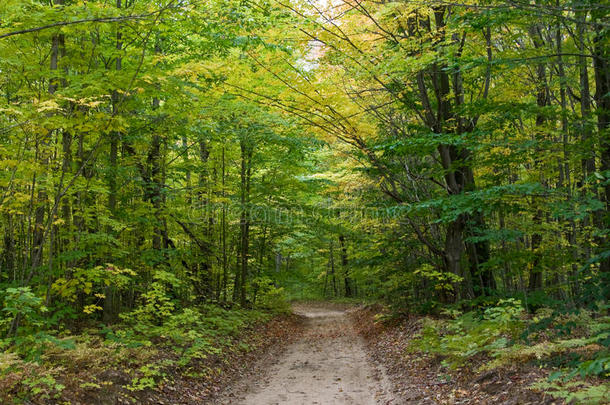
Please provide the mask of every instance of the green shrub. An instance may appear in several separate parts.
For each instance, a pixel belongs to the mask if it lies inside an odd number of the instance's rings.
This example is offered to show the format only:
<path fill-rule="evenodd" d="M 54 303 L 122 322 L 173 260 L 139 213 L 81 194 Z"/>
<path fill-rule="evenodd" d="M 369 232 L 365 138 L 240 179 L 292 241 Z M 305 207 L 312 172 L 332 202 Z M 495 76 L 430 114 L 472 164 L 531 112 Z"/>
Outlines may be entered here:
<path fill-rule="evenodd" d="M 455 369 L 465 364 L 472 356 L 483 353 L 490 359 L 480 369 L 489 370 L 511 364 L 533 363 L 541 367 L 556 368 L 547 381 L 538 381 L 532 388 L 544 390 L 553 396 L 573 403 L 600 404 L 610 395 L 608 383 L 596 384 L 587 378 L 592 377 L 604 379 L 610 378 L 610 316 L 595 317 L 589 310 L 563 312 L 541 307 L 531 319 L 526 318 L 519 299 L 498 300 L 498 305 L 486 309 L 481 312 L 472 311 L 462 315 L 456 310 L 447 310 L 443 313 L 452 319 L 442 321 L 424 317 L 418 337 L 412 341 L 408 350 L 442 356 L 444 366 Z"/>
<path fill-rule="evenodd" d="M 20 287 L 16 288 L 7 288 L 4 292 L 3 306 L 2 311 L 4 316 L 0 317 L 0 328 L 5 336 L 11 333 L 15 335 L 18 331 L 17 325 L 23 330 L 29 331 L 32 329 L 36 329 L 42 326 L 43 322 L 41 314 L 48 310 L 43 304 L 43 300 L 34 294 L 29 287 Z"/>
<path fill-rule="evenodd" d="M 488 308 L 482 314 L 472 311 L 460 316 L 453 320 L 433 320 L 425 317 L 419 336 L 411 342 L 409 350 L 443 356 L 443 364 L 450 368 L 457 368 L 461 366 L 470 358 L 479 353 L 493 353 L 508 346 L 511 341 L 522 331 L 524 324 L 522 317 L 524 312 L 520 302 L 513 299 L 499 300 L 499 306 Z"/>
<path fill-rule="evenodd" d="M 257 287 L 257 293 L 256 308 L 267 310 L 279 313 L 286 313 L 290 311 L 290 305 L 286 299 L 286 295 L 283 288 L 279 287 L 279 288 L 274 285 L 271 279 L 258 277 L 254 282 Z"/>
<path fill-rule="evenodd" d="M 610 384 L 593 385 L 582 381 L 561 383 L 557 382 L 539 381 L 532 385 L 533 389 L 541 390 L 555 398 L 562 399 L 567 403 L 587 405 L 601 405 L 606 404 L 610 395 Z"/>

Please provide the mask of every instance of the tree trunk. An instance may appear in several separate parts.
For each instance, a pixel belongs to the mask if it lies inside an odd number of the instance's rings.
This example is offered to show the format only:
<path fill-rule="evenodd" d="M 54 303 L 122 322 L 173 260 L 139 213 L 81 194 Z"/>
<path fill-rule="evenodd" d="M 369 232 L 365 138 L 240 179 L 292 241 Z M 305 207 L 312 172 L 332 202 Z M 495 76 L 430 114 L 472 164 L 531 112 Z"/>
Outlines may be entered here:
<path fill-rule="evenodd" d="M 236 304 L 240 298 L 241 286 L 241 270 L 240 266 L 241 262 L 240 256 L 241 258 L 241 234 L 239 238 L 236 242 L 236 252 L 235 273 L 234 284 L 233 288 L 232 301 Z"/>
<path fill-rule="evenodd" d="M 0 269 L 0 283 L 3 282 L 2 275 L 3 270 L 6 274 L 6 281 L 11 279 L 10 273 L 15 272 L 15 259 L 16 255 L 15 248 L 16 248 L 14 234 L 12 215 L 10 214 L 6 214 L 6 221 L 4 225 L 3 249 Z"/>
<path fill-rule="evenodd" d="M 546 122 L 546 118 L 542 109 L 549 104 L 549 94 L 546 76 L 546 68 L 545 63 L 541 62 L 536 65 L 536 99 L 539 110 L 536 116 L 535 124 L 536 130 L 535 137 L 538 142 L 542 141 L 545 130 L 544 126 Z M 534 258 L 530 270 L 528 285 L 529 290 L 537 290 L 542 288 L 543 282 L 541 264 L 541 254 L 538 250 L 542 243 L 542 234 L 539 230 L 535 230 L 531 237 L 531 248 Z M 542 38 L 539 25 L 535 25 L 530 28 L 530 35 L 535 48 L 540 50 L 543 45 Z M 539 207 L 533 217 L 534 227 L 542 228 L 543 213 Z M 534 168 L 541 172 L 541 164 L 539 156 L 542 151 L 540 147 L 536 146 L 534 161 Z M 541 184 L 545 180 L 541 178 Z"/>
<path fill-rule="evenodd" d="M 345 297 L 352 297 L 353 295 L 351 278 L 349 272 L 348 263 L 347 248 L 345 243 L 345 239 L 344 235 L 339 235 L 339 239 L 341 251 L 342 266 L 344 277 Z"/>
<path fill-rule="evenodd" d="M 587 50 L 585 44 L 585 29 L 586 11 L 579 16 L 578 31 L 578 37 L 576 41 L 580 55 L 578 59 L 580 86 L 580 99 L 581 121 L 579 130 L 581 134 L 582 144 L 584 148 L 582 161 L 583 177 L 583 184 L 587 177 L 591 175 L 595 172 L 595 149 L 590 144 L 591 140 L 592 130 L 589 120 L 591 119 L 591 94 L 590 90 L 588 66 L 586 55 Z"/>
<path fill-rule="evenodd" d="M 595 30 L 593 55 L 596 89 L 595 97 L 597 110 L 600 154 L 600 168 L 606 177 L 601 200 L 605 202 L 605 212 L 600 211 L 595 214 L 596 226 L 603 231 L 607 231 L 607 226 L 610 215 L 610 181 L 607 176 L 610 171 L 610 49 L 607 27 L 601 24 L 595 24 Z M 610 256 L 601 260 L 600 267 L 606 287 L 605 298 L 610 300 L 610 260 Z M 609 245 L 607 233 L 596 241 L 599 246 L 599 253 L 608 253 Z M 604 21 L 606 10 L 602 6 L 592 13 L 593 21 Z"/>
<path fill-rule="evenodd" d="M 333 297 L 336 297 L 338 293 L 337 288 L 335 272 L 334 255 L 334 248 L 332 240 L 330 241 L 329 252 L 329 260 L 331 275 L 331 282 L 333 290 Z"/>
<path fill-rule="evenodd" d="M 222 249 L 222 267 L 223 279 L 222 283 L 223 299 L 225 302 L 227 299 L 227 279 L 228 277 L 227 260 L 226 227 L 226 219 L 227 209 L 225 199 L 225 147 L 223 144 L 222 151 L 222 166 L 221 181 L 222 189 L 221 194 L 223 198 L 222 207 L 221 229 Z"/>
<path fill-rule="evenodd" d="M 117 187 L 118 165 L 118 147 L 121 135 L 118 131 L 112 131 L 110 135 L 110 145 L 109 164 L 108 185 L 109 189 L 108 202 L 108 209 L 113 219 L 116 219 L 117 207 L 117 195 L 118 191 Z M 111 322 L 115 320 L 119 311 L 118 304 L 118 294 L 115 287 L 111 285 L 105 288 L 105 295 L 102 318 L 106 322 Z M 119 26 L 117 27 L 116 42 L 116 47 L 118 54 L 115 63 L 116 72 L 122 70 L 122 59 L 120 55 L 122 48 L 122 34 Z M 116 88 L 112 93 L 111 99 L 112 103 L 112 116 L 118 115 L 119 101 L 119 94 Z M 120 10 L 122 6 L 122 0 L 116 0 L 116 7 Z M 112 228 L 109 226 L 106 232 L 113 233 Z"/>
<path fill-rule="evenodd" d="M 154 223 L 153 227 L 152 246 L 153 250 L 157 251 L 157 264 L 163 261 L 161 250 L 163 246 L 163 222 L 161 217 L 162 199 L 162 174 L 161 153 L 162 139 L 157 129 L 151 127 L 152 133 L 151 145 L 148 153 L 147 160 L 149 173 L 148 174 L 147 194 L 148 200 L 153 206 Z M 152 107 L 153 113 L 159 110 L 160 106 L 160 99 L 155 96 L 152 101 Z M 161 51 L 160 39 L 155 46 L 155 53 L 160 55 Z"/>
<path fill-rule="evenodd" d="M 241 153 L 241 210 L 240 223 L 241 245 L 241 268 L 240 303 L 242 307 L 246 307 L 246 284 L 248 277 L 249 236 L 250 222 L 249 208 L 250 190 L 251 165 L 252 151 L 251 147 L 247 145 L 245 140 L 242 140 L 240 145 Z"/>
<path fill-rule="evenodd" d="M 256 274 L 257 277 L 260 277 L 263 266 L 263 261 L 265 256 L 264 254 L 266 249 L 267 231 L 267 224 L 264 224 L 262 231 L 262 236 L 260 244 L 258 263 Z M 252 304 L 255 305 L 259 287 L 258 283 L 257 283 L 254 290 L 253 295 Z"/>

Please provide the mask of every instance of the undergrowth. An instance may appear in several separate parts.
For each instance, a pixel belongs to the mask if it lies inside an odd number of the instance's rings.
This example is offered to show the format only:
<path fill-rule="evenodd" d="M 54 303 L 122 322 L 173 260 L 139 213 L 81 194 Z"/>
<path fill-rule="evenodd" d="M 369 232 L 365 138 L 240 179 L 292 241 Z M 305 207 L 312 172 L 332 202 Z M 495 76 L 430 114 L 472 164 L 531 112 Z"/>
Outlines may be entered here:
<path fill-rule="evenodd" d="M 444 310 L 444 319 L 422 318 L 420 334 L 410 343 L 409 351 L 430 355 L 441 359 L 441 364 L 449 370 L 459 370 L 467 366 L 471 367 L 473 358 L 482 358 L 476 371 L 483 372 L 501 368 L 527 365 L 548 369 L 548 377 L 533 384 L 532 389 L 543 390 L 552 396 L 576 403 L 603 403 L 610 395 L 608 379 L 610 375 L 610 317 L 605 315 L 606 307 L 596 312 L 585 310 L 562 311 L 546 308 L 538 309 L 534 315 L 527 314 L 519 299 L 506 299 L 498 302 L 495 306 L 463 313 L 455 309 Z"/>
<path fill-rule="evenodd" d="M 211 304 L 180 308 L 161 285 L 143 296 L 140 304 L 135 310 L 121 315 L 119 323 L 109 325 L 93 324 L 74 333 L 66 329 L 43 328 L 46 311 L 40 299 L 27 291 L 15 291 L 4 299 L 4 313 L 9 315 L 0 320 L 5 336 L 0 342 L 0 403 L 69 403 L 76 392 L 87 399 L 112 395 L 133 403 L 138 402 L 138 394 L 169 382 L 176 373 L 193 377 L 203 377 L 219 370 L 210 370 L 204 360 L 214 357 L 220 361 L 231 352 L 254 350 L 249 344 L 241 340 L 240 336 L 255 325 L 268 320 L 276 314 L 287 311 L 289 307 L 279 291 L 261 291 L 257 309 L 224 308 Z M 10 334 L 10 326 L 14 319 L 20 319 L 19 335 Z"/>

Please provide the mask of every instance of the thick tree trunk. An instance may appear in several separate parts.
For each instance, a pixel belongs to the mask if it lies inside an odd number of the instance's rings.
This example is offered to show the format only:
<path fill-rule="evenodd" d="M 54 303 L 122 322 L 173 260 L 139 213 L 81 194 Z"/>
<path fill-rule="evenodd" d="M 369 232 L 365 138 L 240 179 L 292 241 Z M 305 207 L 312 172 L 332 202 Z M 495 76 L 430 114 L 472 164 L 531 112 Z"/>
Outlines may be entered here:
<path fill-rule="evenodd" d="M 476 295 L 484 294 L 485 288 L 496 289 L 496 284 L 491 270 L 482 267 L 489 260 L 489 241 L 481 241 L 474 243 L 464 241 L 464 235 L 475 235 L 475 229 L 481 232 L 485 230 L 486 225 L 481 212 L 471 217 L 463 216 L 448 226 L 445 245 L 450 251 L 445 253 L 444 261 L 447 268 L 464 278 L 465 290 L 469 293 L 473 292 L 471 280 L 475 278 L 481 280 L 482 288 L 475 290 Z M 453 100 L 458 108 L 464 103 L 463 82 L 461 72 L 453 71 L 445 64 L 439 66 L 435 64 L 431 70 L 433 86 L 438 104 L 437 116 L 431 128 L 435 133 L 451 132 L 461 135 L 474 130 L 477 120 L 466 117 L 456 116 L 451 103 L 451 83 L 453 83 Z M 470 166 L 471 155 L 468 150 L 452 145 L 440 145 L 438 149 L 440 160 L 445 171 L 445 179 L 449 195 L 456 195 L 475 190 L 474 174 Z M 440 35 L 445 36 L 445 7 L 438 7 L 434 13 L 437 29 Z M 465 243 L 469 258 L 470 268 L 470 274 L 465 274 L 461 267 L 461 259 L 464 249 L 457 247 L 458 240 L 460 244 Z M 420 82 L 420 92 L 424 100 L 424 105 L 428 112 L 428 116 L 434 116 L 429 104 L 427 92 Z M 460 42 L 457 37 L 453 39 L 456 45 L 460 48 Z M 444 52 L 442 44 L 438 46 L 439 51 Z M 460 57 L 461 49 L 456 56 Z M 459 260 L 456 255 L 460 256 Z"/>

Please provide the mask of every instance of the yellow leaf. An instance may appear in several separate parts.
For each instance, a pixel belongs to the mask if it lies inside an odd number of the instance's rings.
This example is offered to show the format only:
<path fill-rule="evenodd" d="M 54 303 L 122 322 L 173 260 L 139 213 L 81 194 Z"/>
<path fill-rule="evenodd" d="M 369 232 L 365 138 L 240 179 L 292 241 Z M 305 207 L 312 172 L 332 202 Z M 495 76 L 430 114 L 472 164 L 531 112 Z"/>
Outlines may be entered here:
<path fill-rule="evenodd" d="M 60 108 L 58 104 L 53 100 L 47 100 L 40 103 L 38 108 L 37 111 L 40 112 L 48 111 L 57 110 Z"/>
<path fill-rule="evenodd" d="M 103 308 L 97 305 L 88 305 L 83 308 L 83 312 L 87 314 L 90 314 L 98 310 L 102 310 Z"/>

